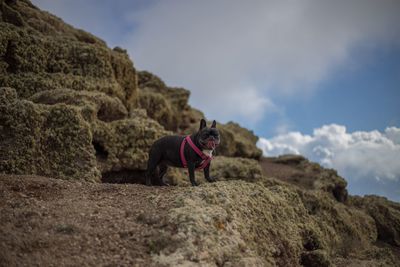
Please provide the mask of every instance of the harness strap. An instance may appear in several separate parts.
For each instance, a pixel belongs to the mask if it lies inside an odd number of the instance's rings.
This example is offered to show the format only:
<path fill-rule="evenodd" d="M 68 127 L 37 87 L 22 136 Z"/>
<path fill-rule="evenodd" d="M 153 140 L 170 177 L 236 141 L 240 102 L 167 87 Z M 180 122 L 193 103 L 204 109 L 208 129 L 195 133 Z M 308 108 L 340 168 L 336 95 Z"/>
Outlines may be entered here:
<path fill-rule="evenodd" d="M 200 170 L 203 169 L 208 166 L 210 162 L 212 159 L 213 158 L 203 153 L 193 142 L 190 137 L 191 136 L 186 136 L 183 140 L 180 147 L 180 156 L 183 167 L 186 168 L 187 166 L 187 162 L 185 158 L 184 151 L 185 145 L 187 142 L 190 146 L 203 160 L 198 168 L 196 168 L 196 170 Z"/>

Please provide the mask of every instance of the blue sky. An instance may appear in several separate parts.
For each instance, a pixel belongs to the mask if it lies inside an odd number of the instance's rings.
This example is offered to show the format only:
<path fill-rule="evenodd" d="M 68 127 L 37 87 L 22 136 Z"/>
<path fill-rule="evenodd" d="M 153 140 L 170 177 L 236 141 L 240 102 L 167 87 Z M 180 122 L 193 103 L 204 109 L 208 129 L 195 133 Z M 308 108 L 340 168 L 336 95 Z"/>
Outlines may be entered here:
<path fill-rule="evenodd" d="M 330 76 L 318 85 L 319 89 L 311 96 L 300 96 L 292 98 L 277 98 L 276 102 L 285 107 L 285 116 L 280 117 L 273 114 L 267 118 L 268 124 L 262 124 L 255 128 L 258 135 L 269 136 L 277 135 L 277 126 L 283 121 L 287 123 L 287 130 L 296 130 L 308 134 L 312 133 L 312 130 L 324 124 L 331 123 L 346 125 L 349 131 L 369 131 L 377 129 L 382 131 L 389 126 L 400 126 L 400 47 L 389 45 L 377 48 L 361 47 L 354 49 L 351 56 L 354 64 L 341 66 L 332 72 Z"/>
<path fill-rule="evenodd" d="M 255 131 L 261 138 L 259 145 L 268 157 L 286 153 L 300 153 L 328 167 L 334 168 L 349 181 L 349 191 L 354 194 L 376 193 L 400 201 L 400 15 L 400 2 L 395 0 L 353 0 L 323 1 L 314 0 L 252 1 L 136 0 L 96 1 L 58 0 L 32 0 L 35 5 L 60 17 L 66 22 L 90 32 L 105 40 L 110 47 L 119 46 L 126 48 L 137 68 L 148 70 L 158 75 L 169 85 L 184 87 L 192 91 L 190 103 L 205 112 L 207 118 L 223 122 L 234 120 Z"/>

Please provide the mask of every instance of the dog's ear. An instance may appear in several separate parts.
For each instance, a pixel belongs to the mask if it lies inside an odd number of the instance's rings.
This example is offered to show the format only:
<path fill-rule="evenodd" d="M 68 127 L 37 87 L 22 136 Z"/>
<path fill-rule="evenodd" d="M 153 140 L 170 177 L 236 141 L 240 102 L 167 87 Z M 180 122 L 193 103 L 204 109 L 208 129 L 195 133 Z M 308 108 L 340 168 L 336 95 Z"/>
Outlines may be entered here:
<path fill-rule="evenodd" d="M 211 126 L 211 128 L 216 128 L 216 122 L 214 119 Z"/>
<path fill-rule="evenodd" d="M 203 118 L 202 120 L 201 118 L 200 125 L 199 131 L 200 130 L 206 127 L 206 122 Z"/>

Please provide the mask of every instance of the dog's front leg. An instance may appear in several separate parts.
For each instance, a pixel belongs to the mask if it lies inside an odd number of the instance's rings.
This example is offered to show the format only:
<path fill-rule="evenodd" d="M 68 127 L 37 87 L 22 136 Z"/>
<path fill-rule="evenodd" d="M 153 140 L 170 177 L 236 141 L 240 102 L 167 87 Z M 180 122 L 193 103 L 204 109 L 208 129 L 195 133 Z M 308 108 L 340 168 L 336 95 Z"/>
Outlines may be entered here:
<path fill-rule="evenodd" d="M 203 170 L 205 179 L 209 182 L 215 182 L 215 179 L 212 177 L 210 177 L 209 172 L 210 166 L 211 164 L 209 163 Z"/>
<path fill-rule="evenodd" d="M 194 186 L 198 186 L 197 182 L 195 180 L 195 163 L 191 162 L 188 162 L 187 164 L 189 175 L 190 181 L 193 187 Z"/>

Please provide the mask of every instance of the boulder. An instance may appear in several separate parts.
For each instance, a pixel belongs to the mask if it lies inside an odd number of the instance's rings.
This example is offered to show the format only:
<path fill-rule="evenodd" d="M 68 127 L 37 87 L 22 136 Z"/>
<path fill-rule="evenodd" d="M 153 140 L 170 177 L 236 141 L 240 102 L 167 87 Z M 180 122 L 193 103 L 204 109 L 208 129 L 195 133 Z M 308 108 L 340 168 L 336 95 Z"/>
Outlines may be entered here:
<path fill-rule="evenodd" d="M 367 212 L 374 220 L 377 228 L 378 234 L 378 240 L 400 248 L 400 204 L 395 202 L 390 201 L 384 197 L 370 195 L 365 197 L 354 196 L 350 197 L 350 204 Z"/>
<path fill-rule="evenodd" d="M 197 125 L 200 119 L 204 118 L 204 114 L 200 111 L 192 108 L 188 103 L 190 94 L 190 91 L 183 88 L 171 87 L 167 86 L 159 77 L 147 71 L 138 71 L 139 101 L 139 106 L 147 111 L 148 116 L 157 121 L 167 129 L 181 134 L 186 129 L 187 129 L 193 124 Z"/>
<path fill-rule="evenodd" d="M 10 88 L 0 88 L 0 173 L 35 174 L 46 176 L 51 176 L 64 179 L 77 179 L 91 181 L 100 181 L 100 172 L 96 163 L 95 151 L 92 145 L 92 135 L 89 124 L 85 121 L 78 109 L 64 104 L 46 105 L 36 104 L 30 101 L 18 99 L 15 89 Z"/>
<path fill-rule="evenodd" d="M 262 182 L 251 183 L 239 180 L 233 180 L 228 182 L 205 183 L 196 188 L 190 187 L 174 191 L 173 206 L 158 224 L 160 228 L 151 239 L 153 261 L 158 264 L 170 266 L 198 264 L 208 266 L 332 266 L 341 261 L 368 263 L 373 265 L 394 264 L 393 254 L 384 248 L 374 246 L 377 233 L 373 219 L 368 215 L 353 207 L 349 207 L 328 197 L 323 192 L 305 192 L 287 184 L 271 184 Z M 315 209 L 311 208 L 310 201 L 315 205 L 320 205 Z M 367 255 L 374 255 L 370 260 Z"/>
<path fill-rule="evenodd" d="M 222 137 L 221 145 L 218 147 L 217 152 L 218 153 L 225 156 L 236 157 L 240 157 L 258 159 L 262 156 L 262 152 L 256 145 L 258 138 L 252 131 L 242 127 L 238 124 L 233 122 L 229 122 L 226 124 L 221 124 L 217 125 L 217 129 L 218 128 Z"/>
<path fill-rule="evenodd" d="M 327 169 L 322 167 L 317 163 L 312 162 L 300 155 L 284 155 L 277 157 L 261 158 L 260 162 L 264 174 L 269 177 L 274 177 L 302 188 L 304 189 L 315 190 L 326 192 L 333 198 L 340 202 L 346 202 L 348 194 L 346 187 L 347 187 L 347 183 L 345 179 L 338 175 L 336 171 L 332 169 Z"/>
<path fill-rule="evenodd" d="M 121 179 L 121 175 L 129 177 L 129 175 L 134 183 L 136 179 L 141 179 L 144 174 L 148 157 L 148 150 L 154 141 L 164 135 L 169 134 L 157 122 L 149 118 L 142 112 L 134 110 L 129 113 L 121 101 L 116 97 L 112 97 L 100 92 L 76 91 L 68 89 L 58 89 L 60 90 L 43 91 L 32 96 L 31 100 L 37 103 L 52 105 L 63 103 L 76 108 L 89 124 L 92 137 L 92 144 L 95 150 L 95 154 L 98 168 L 102 173 L 104 178 L 111 182 L 114 179 Z"/>
<path fill-rule="evenodd" d="M 137 87 L 136 72 L 131 61 L 126 53 L 120 49 L 110 50 L 104 42 L 90 34 L 67 25 L 60 19 L 46 12 L 41 11 L 35 7 L 28 1 L 1 1 L 1 9 L 3 14 L 0 18 L 1 29 L 0 36 L 0 86 L 13 87 L 21 98 L 27 98 L 40 91 L 67 88 L 76 90 L 99 91 L 119 98 L 128 109 L 137 107 Z"/>

